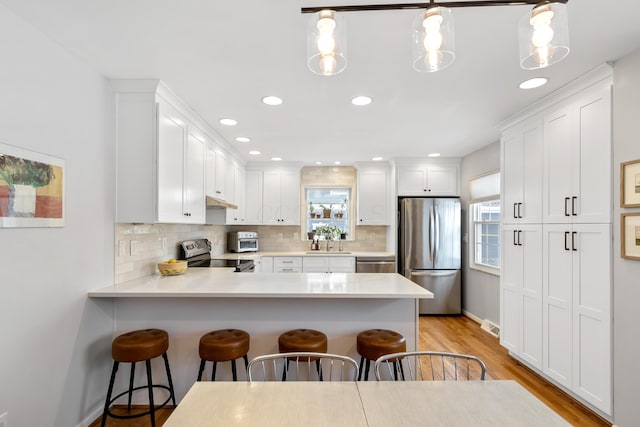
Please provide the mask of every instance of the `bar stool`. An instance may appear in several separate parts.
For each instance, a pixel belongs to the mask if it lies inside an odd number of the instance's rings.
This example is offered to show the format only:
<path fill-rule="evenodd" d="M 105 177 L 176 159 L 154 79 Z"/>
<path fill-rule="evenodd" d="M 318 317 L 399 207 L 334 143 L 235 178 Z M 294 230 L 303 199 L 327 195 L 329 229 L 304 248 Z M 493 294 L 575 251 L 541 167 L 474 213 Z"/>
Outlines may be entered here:
<path fill-rule="evenodd" d="M 281 334 L 278 339 L 279 353 L 300 352 L 309 352 L 326 353 L 328 345 L 327 336 L 322 332 L 310 329 L 294 329 Z M 320 360 L 316 358 L 309 358 L 309 362 L 315 360 L 317 371 L 322 381 L 322 375 L 320 367 Z M 283 373 L 282 380 L 286 382 L 286 376 L 289 362 L 287 359 L 287 363 Z"/>
<path fill-rule="evenodd" d="M 371 362 L 384 355 L 393 353 L 406 351 L 406 342 L 404 337 L 395 331 L 382 329 L 371 329 L 360 332 L 357 336 L 357 353 L 361 356 L 360 365 L 359 381 L 362 376 L 364 362 L 366 358 L 366 365 L 364 378 L 367 382 Z"/>
<path fill-rule="evenodd" d="M 248 333 L 242 330 L 234 329 L 224 329 L 210 332 L 202 336 L 199 343 L 199 353 L 201 360 L 197 381 L 200 381 L 204 370 L 206 361 L 213 362 L 211 381 L 215 381 L 217 363 L 222 362 L 231 361 L 233 381 L 237 381 L 236 359 L 243 357 L 245 364 L 245 373 L 248 366 L 248 354 L 250 343 L 250 337 Z"/>
<path fill-rule="evenodd" d="M 115 338 L 112 343 L 112 357 L 114 361 L 104 409 L 100 426 L 104 427 L 108 416 L 119 419 L 129 419 L 149 415 L 151 419 L 151 426 L 155 427 L 155 411 L 163 407 L 171 400 L 176 407 L 175 395 L 168 360 L 166 352 L 169 344 L 168 332 L 158 329 L 133 330 Z M 140 414 L 126 415 L 114 414 L 109 409 L 114 402 L 123 395 L 128 394 L 128 400 L 127 411 L 131 412 L 131 402 L 133 391 L 148 388 L 149 402 L 149 410 Z M 127 390 L 111 399 L 116 373 L 120 363 L 131 363 L 129 386 Z M 150 360 L 160 356 L 163 357 L 169 386 L 153 384 Z M 135 371 L 135 364 L 142 361 L 146 363 L 147 381 L 147 386 L 133 387 Z M 169 397 L 159 406 L 155 407 L 153 396 L 153 388 L 162 388 L 169 391 Z"/>

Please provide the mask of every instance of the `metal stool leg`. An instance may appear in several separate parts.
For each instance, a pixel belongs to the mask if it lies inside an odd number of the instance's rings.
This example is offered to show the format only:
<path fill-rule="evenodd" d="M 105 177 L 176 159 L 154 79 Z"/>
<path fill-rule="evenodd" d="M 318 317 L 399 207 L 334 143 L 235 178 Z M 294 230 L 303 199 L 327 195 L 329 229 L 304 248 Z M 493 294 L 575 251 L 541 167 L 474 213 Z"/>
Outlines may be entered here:
<path fill-rule="evenodd" d="M 205 366 L 206 361 L 203 359 L 201 359 L 200 366 L 197 378 L 197 381 L 201 381 L 202 376 Z"/>
<path fill-rule="evenodd" d="M 402 380 L 404 381 L 405 379 L 405 375 L 402 363 L 402 361 L 400 360 L 397 361 L 401 375 Z"/>
<path fill-rule="evenodd" d="M 213 364 L 211 379 L 211 381 L 215 381 L 215 378 L 217 366 L 217 362 L 214 361 Z"/>
<path fill-rule="evenodd" d="M 368 377 L 370 368 L 370 361 L 368 358 L 366 361 L 366 364 L 364 378 L 365 381 L 368 381 Z"/>
<path fill-rule="evenodd" d="M 112 393 L 116 374 L 120 362 L 114 361 L 107 395 L 103 412 L 101 423 L 101 427 L 105 427 L 106 421 L 109 411 L 109 406 Z"/>
<path fill-rule="evenodd" d="M 129 412 L 131 411 L 131 407 L 132 393 L 134 381 L 135 366 L 135 362 L 131 362 L 130 373 L 129 389 L 128 398 L 128 403 L 127 408 Z"/>
<path fill-rule="evenodd" d="M 364 357 L 361 356 L 359 370 L 358 377 L 358 381 L 360 381 L 362 377 L 364 364 Z"/>
<path fill-rule="evenodd" d="M 237 382 L 237 378 L 236 361 L 234 360 L 231 361 L 232 365 L 232 379 Z"/>
<path fill-rule="evenodd" d="M 171 395 L 174 407 L 178 405 L 176 405 L 175 394 L 172 379 L 167 355 L 165 351 L 162 356 L 163 357 L 169 385 Z"/>
<path fill-rule="evenodd" d="M 150 409 L 149 413 L 151 420 L 151 427 L 155 427 L 155 406 L 153 398 L 153 386 L 150 360 L 146 360 L 147 379 L 148 383 L 148 387 L 149 401 Z"/>
<path fill-rule="evenodd" d="M 282 381 L 286 381 L 286 377 L 289 366 L 289 359 L 287 359 L 283 367 L 283 370 Z"/>
<path fill-rule="evenodd" d="M 318 374 L 320 382 L 321 381 L 323 381 L 322 370 L 322 368 L 321 363 L 319 358 L 317 361 L 316 359 L 316 367 Z"/>

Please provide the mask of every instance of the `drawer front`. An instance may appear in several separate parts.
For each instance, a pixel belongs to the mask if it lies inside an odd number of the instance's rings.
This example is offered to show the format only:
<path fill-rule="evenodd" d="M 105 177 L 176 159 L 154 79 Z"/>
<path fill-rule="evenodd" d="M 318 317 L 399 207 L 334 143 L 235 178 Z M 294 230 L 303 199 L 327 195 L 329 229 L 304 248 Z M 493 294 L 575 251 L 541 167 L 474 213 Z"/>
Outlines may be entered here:
<path fill-rule="evenodd" d="M 279 273 L 301 273 L 303 268 L 299 267 L 294 267 L 280 266 L 278 267 L 274 267 L 274 272 Z"/>
<path fill-rule="evenodd" d="M 329 272 L 329 257 L 321 257 L 313 256 L 311 257 L 304 257 L 303 262 L 303 272 L 317 272 L 322 273 Z"/>
<path fill-rule="evenodd" d="M 355 272 L 355 257 L 331 257 L 329 261 L 330 269 L 331 272 Z"/>
<path fill-rule="evenodd" d="M 302 257 L 274 257 L 274 271 L 280 267 L 291 268 L 295 268 L 302 269 Z"/>

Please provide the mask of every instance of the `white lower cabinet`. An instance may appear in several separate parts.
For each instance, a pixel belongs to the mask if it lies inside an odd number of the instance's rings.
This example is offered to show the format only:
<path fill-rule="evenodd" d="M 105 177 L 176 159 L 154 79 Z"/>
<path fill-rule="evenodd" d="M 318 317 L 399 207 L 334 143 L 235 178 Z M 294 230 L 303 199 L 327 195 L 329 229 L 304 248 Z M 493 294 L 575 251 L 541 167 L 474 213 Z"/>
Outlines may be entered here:
<path fill-rule="evenodd" d="M 544 259 L 543 266 L 543 333 L 545 337 L 543 349 L 543 372 L 607 414 L 611 413 L 611 259 L 612 244 L 610 224 L 545 224 L 543 236 Z"/>
<path fill-rule="evenodd" d="M 503 325 L 500 336 L 501 344 L 514 354 L 520 357 L 536 368 L 542 369 L 542 349 L 543 345 L 542 334 L 542 225 L 526 225 L 503 225 L 502 230 L 501 248 L 503 256 L 501 276 L 501 317 Z"/>
<path fill-rule="evenodd" d="M 355 257 L 329 256 L 326 257 L 322 256 L 317 256 L 303 257 L 303 272 L 308 273 L 314 272 L 327 273 L 351 273 L 355 272 Z"/>
<path fill-rule="evenodd" d="M 302 272 L 302 257 L 291 256 L 293 257 L 273 257 L 273 272 L 280 273 L 296 273 Z"/>

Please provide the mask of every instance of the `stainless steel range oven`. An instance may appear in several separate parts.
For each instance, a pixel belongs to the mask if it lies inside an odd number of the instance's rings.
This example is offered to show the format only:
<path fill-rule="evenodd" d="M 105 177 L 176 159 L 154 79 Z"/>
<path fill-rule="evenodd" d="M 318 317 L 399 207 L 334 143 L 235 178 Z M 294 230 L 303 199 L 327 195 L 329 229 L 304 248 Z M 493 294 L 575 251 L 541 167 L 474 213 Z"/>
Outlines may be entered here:
<path fill-rule="evenodd" d="M 211 258 L 210 249 L 211 251 L 211 243 L 206 239 L 195 239 L 186 241 L 179 243 L 179 258 L 187 261 L 188 267 L 233 268 L 235 272 L 255 272 L 255 265 L 252 259 L 222 259 Z"/>

